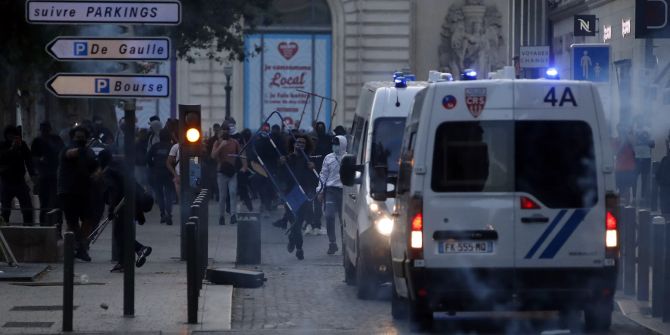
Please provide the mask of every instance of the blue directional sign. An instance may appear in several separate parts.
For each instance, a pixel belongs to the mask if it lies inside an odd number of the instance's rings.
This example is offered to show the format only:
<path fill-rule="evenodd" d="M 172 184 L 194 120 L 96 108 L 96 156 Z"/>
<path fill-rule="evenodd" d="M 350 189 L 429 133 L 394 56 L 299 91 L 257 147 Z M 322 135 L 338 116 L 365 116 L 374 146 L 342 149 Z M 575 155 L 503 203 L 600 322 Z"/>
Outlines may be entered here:
<path fill-rule="evenodd" d="M 596 82 L 609 82 L 611 69 L 610 60 L 610 46 L 606 44 L 574 44 L 572 47 L 572 79 Z"/>
<path fill-rule="evenodd" d="M 67 61 L 72 60 L 148 60 L 163 61 L 168 60 L 170 55 L 170 39 L 166 37 L 143 37 L 121 38 L 87 37 L 67 37 L 61 36 L 53 40 L 46 46 L 46 50 L 54 59 Z"/>
<path fill-rule="evenodd" d="M 120 98 L 136 97 L 157 98 L 169 97 L 170 91 L 169 85 L 170 81 L 168 76 L 158 75 L 87 74 L 81 74 L 59 73 L 52 77 L 46 84 L 46 88 L 55 95 L 59 97 L 87 97 Z"/>

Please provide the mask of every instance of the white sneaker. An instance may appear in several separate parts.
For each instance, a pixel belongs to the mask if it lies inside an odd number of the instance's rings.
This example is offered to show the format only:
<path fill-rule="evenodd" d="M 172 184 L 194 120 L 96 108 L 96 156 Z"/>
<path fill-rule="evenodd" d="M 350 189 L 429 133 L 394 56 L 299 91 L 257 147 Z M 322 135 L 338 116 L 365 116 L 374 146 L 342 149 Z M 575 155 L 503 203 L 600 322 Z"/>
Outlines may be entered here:
<path fill-rule="evenodd" d="M 311 226 L 307 226 L 303 231 L 303 235 L 305 236 L 310 235 L 312 234 L 312 230 Z"/>
<path fill-rule="evenodd" d="M 319 232 L 319 235 L 327 235 L 327 229 L 322 227 Z"/>

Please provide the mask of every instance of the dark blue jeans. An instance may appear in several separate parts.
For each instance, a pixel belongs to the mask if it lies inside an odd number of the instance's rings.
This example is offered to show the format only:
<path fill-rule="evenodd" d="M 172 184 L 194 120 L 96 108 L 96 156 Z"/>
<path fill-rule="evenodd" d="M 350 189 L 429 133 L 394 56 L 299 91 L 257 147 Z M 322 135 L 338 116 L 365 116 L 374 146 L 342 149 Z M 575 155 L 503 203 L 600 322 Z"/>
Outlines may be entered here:
<path fill-rule="evenodd" d="M 335 224 L 335 215 L 339 216 L 340 224 L 342 223 L 342 210 L 343 192 L 342 188 L 336 187 L 326 187 L 325 195 L 324 199 L 325 205 L 324 204 L 325 209 L 326 227 L 330 244 L 336 242 Z"/>

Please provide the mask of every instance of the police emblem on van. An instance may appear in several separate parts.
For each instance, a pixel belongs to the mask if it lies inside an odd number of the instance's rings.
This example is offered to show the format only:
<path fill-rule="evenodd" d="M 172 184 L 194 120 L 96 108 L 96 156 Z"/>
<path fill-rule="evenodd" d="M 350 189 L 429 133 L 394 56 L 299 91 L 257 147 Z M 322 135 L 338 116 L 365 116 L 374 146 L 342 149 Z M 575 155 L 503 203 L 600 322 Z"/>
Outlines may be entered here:
<path fill-rule="evenodd" d="M 465 88 L 465 98 L 467 107 L 472 116 L 476 118 L 480 116 L 485 106 L 486 102 L 486 88 Z"/>

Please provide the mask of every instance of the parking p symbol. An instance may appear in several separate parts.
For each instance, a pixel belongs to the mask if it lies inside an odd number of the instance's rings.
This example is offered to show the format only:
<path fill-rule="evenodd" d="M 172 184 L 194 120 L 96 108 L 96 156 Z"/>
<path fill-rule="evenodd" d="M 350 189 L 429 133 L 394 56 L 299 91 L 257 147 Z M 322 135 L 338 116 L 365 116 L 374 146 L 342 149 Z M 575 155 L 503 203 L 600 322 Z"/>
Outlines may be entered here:
<path fill-rule="evenodd" d="M 99 93 L 108 94 L 110 93 L 110 80 L 105 78 L 95 78 L 95 93 Z"/>
<path fill-rule="evenodd" d="M 74 55 L 77 56 L 87 56 L 88 54 L 88 43 L 86 42 L 74 42 Z"/>

